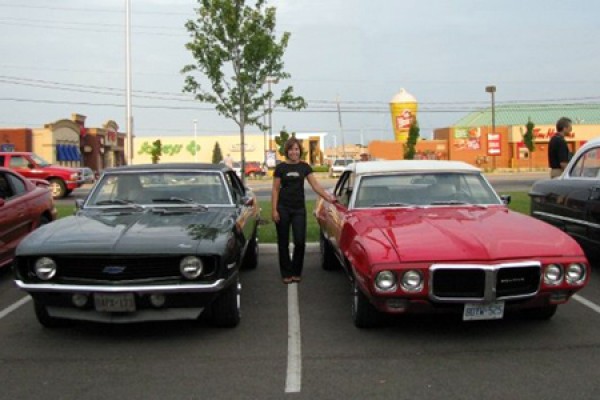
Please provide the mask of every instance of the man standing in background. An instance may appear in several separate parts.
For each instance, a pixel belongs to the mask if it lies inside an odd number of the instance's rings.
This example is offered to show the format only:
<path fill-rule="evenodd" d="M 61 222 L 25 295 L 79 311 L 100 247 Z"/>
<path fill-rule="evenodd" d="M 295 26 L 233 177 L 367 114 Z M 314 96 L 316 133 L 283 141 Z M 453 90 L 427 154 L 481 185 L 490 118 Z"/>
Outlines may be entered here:
<path fill-rule="evenodd" d="M 572 122 L 569 118 L 563 117 L 556 122 L 556 133 L 550 140 L 548 148 L 548 160 L 550 169 L 550 177 L 555 178 L 561 175 L 568 164 L 569 158 L 569 150 L 564 136 L 570 134 L 572 130 Z"/>

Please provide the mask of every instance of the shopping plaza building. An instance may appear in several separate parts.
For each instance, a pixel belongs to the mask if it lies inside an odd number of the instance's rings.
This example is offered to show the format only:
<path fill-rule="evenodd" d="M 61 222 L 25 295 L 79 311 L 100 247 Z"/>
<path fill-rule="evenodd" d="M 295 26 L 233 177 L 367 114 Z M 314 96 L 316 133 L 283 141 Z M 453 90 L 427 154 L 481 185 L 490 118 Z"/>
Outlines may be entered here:
<path fill-rule="evenodd" d="M 478 110 L 465 116 L 449 127 L 435 129 L 431 139 L 421 139 L 417 142 L 415 159 L 437 159 L 460 160 L 484 169 L 547 169 L 547 149 L 550 138 L 555 134 L 555 122 L 562 117 L 569 117 L 573 122 L 573 132 L 566 138 L 570 151 L 574 152 L 590 139 L 600 136 L 600 105 L 596 104 L 511 104 Z M 110 120 L 98 127 L 89 127 L 85 125 L 86 116 L 73 113 L 70 118 L 50 122 L 39 128 L 0 128 L 0 151 L 32 151 L 54 164 L 73 167 L 86 166 L 99 172 L 106 168 L 126 164 L 125 149 L 126 134 L 120 131 L 115 121 Z M 147 136 L 139 131 L 132 139 L 132 164 L 150 163 L 153 143 L 160 139 L 162 152 L 159 162 L 211 162 L 217 142 L 223 156 L 230 155 L 236 162 L 241 160 L 241 144 L 239 132 L 228 135 L 169 136 L 167 132 L 159 136 Z M 330 142 L 327 132 L 299 133 L 295 135 L 301 140 L 306 156 L 305 160 L 312 165 L 330 164 L 331 160 L 344 155 L 348 158 L 359 159 L 362 153 L 367 153 L 370 159 L 395 160 L 403 158 L 405 142 L 397 137 L 390 126 L 390 140 L 373 140 L 364 146 L 350 145 L 345 148 L 326 148 L 324 144 Z M 245 160 L 264 162 L 266 151 L 279 148 L 273 139 L 262 133 L 250 133 L 245 135 Z M 534 123 L 534 151 L 530 152 L 525 145 L 523 138 L 528 120 Z M 492 113 L 496 124 L 492 128 Z M 368 139 L 369 133 L 365 132 L 364 137 Z M 278 153 L 276 158 L 283 159 Z"/>

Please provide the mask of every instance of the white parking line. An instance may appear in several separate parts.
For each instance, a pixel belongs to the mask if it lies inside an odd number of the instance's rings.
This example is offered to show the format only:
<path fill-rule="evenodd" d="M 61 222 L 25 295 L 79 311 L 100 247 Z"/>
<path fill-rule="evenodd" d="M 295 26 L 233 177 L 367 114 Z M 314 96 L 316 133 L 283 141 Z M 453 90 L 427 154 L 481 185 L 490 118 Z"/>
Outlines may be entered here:
<path fill-rule="evenodd" d="M 3 310 L 0 311 L 0 319 L 2 319 L 13 311 L 17 309 L 31 300 L 31 296 L 26 296 Z"/>
<path fill-rule="evenodd" d="M 300 392 L 301 386 L 301 372 L 302 368 L 301 351 L 301 342 L 300 321 L 298 295 L 298 284 L 290 284 L 288 287 L 288 347 L 287 370 L 285 389 L 285 393 L 291 393 Z"/>
<path fill-rule="evenodd" d="M 572 296 L 573 299 L 586 306 L 594 311 L 598 313 L 600 313 L 600 306 L 576 294 Z"/>

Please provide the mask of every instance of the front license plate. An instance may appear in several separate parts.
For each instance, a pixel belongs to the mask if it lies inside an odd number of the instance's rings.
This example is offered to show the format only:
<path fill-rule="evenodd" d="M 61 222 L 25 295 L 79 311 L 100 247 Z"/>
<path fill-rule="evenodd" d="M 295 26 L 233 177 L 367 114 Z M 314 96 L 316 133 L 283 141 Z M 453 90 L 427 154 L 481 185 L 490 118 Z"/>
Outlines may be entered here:
<path fill-rule="evenodd" d="M 464 306 L 463 319 L 464 321 L 475 320 L 481 320 L 502 319 L 504 312 L 504 302 L 495 302 L 491 303 L 466 303 Z"/>
<path fill-rule="evenodd" d="M 126 293 L 122 294 L 95 294 L 94 298 L 95 310 L 102 312 L 132 312 L 136 310 L 135 303 L 134 295 L 131 293 Z"/>

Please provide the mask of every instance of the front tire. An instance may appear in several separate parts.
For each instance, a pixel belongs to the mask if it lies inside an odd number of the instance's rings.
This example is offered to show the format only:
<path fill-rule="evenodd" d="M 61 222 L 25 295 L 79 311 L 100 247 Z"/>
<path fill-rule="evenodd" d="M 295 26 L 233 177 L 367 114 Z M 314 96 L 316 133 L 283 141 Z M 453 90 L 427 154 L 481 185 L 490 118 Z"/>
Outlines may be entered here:
<path fill-rule="evenodd" d="M 371 304 L 366 296 L 362 292 L 354 280 L 352 288 L 352 317 L 355 326 L 359 328 L 372 328 L 380 325 L 382 316 L 378 310 Z"/>
<path fill-rule="evenodd" d="M 50 185 L 49 186 L 51 192 L 54 199 L 59 199 L 65 197 L 67 194 L 67 190 L 65 182 L 62 180 L 57 178 L 53 178 L 49 180 Z"/>
<path fill-rule="evenodd" d="M 320 242 L 320 255 L 321 261 L 320 259 L 321 266 L 323 270 L 333 270 L 339 268 L 339 263 L 334 253 L 334 251 L 331 245 L 325 237 L 321 229 L 319 237 L 320 239 L 319 244 Z"/>
<path fill-rule="evenodd" d="M 213 322 L 215 326 L 226 328 L 231 328 L 235 327 L 239 324 L 241 315 L 240 308 L 240 302 L 241 298 L 240 294 L 241 290 L 241 286 L 238 277 L 235 281 L 235 282 L 221 292 L 211 305 L 212 311 Z"/>
<path fill-rule="evenodd" d="M 255 229 L 255 231 L 247 246 L 246 254 L 244 256 L 244 260 L 242 266 L 245 269 L 252 270 L 257 268 L 259 259 L 257 233 Z"/>

